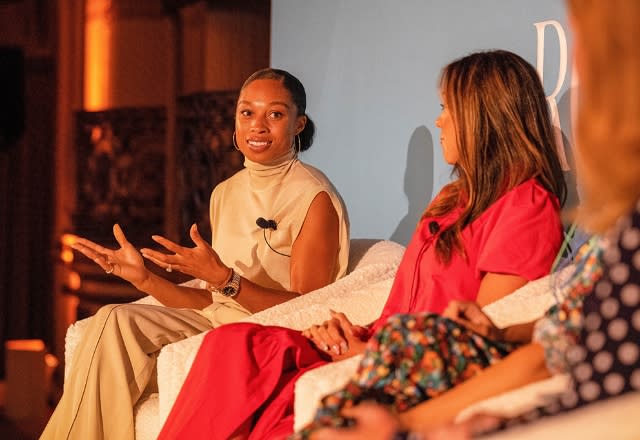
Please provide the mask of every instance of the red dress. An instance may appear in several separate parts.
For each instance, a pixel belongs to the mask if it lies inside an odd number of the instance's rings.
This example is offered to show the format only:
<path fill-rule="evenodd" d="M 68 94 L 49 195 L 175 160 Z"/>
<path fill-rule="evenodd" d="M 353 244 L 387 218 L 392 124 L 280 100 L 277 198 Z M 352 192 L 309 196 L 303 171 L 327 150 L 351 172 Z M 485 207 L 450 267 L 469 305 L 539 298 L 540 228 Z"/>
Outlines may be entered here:
<path fill-rule="evenodd" d="M 302 373 L 331 361 L 326 354 L 317 349 L 300 332 L 280 327 L 243 323 L 224 325 L 207 334 L 171 412 L 158 439 L 227 439 L 249 419 L 254 423 L 250 439 L 283 438 L 293 432 L 293 394 L 295 381 Z M 441 313 L 451 299 L 475 300 L 483 277 L 487 273 L 511 274 L 532 280 L 547 274 L 562 240 L 562 232 L 557 199 L 540 185 L 534 178 L 514 188 L 499 199 L 461 232 L 466 258 L 455 252 L 449 264 L 443 266 L 436 258 L 433 242 L 438 233 L 456 220 L 463 209 L 457 209 L 442 217 L 423 219 L 405 252 L 389 296 L 381 316 L 372 327 L 373 332 L 385 323 L 388 317 L 397 313 L 432 312 Z"/>

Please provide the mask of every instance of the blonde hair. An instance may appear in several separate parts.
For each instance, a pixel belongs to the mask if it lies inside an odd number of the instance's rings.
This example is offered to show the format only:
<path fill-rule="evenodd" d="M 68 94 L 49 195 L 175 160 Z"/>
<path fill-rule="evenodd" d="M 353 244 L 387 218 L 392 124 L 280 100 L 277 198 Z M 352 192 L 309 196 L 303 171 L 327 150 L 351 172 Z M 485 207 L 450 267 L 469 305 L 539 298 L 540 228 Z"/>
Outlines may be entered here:
<path fill-rule="evenodd" d="M 453 172 L 457 179 L 445 187 L 426 211 L 423 217 L 441 216 L 457 206 L 464 205 L 464 211 L 458 220 L 441 234 L 436 243 L 436 252 L 441 261 L 448 262 L 454 250 L 464 254 L 460 239 L 461 230 L 484 212 L 487 208 L 508 191 L 528 179 L 535 178 L 563 204 L 566 194 L 566 187 L 553 136 L 553 130 L 543 88 L 536 71 L 528 62 L 512 52 L 497 50 L 474 53 L 459 59 L 444 67 L 441 75 L 440 88 L 451 113 L 456 132 L 459 157 Z"/>
<path fill-rule="evenodd" d="M 575 32 L 576 65 L 579 71 L 578 101 L 576 134 L 578 177 L 583 189 L 580 207 L 578 211 L 578 221 L 591 231 L 601 232 L 613 225 L 616 219 L 630 210 L 640 195 L 640 2 L 633 0 L 568 0 L 571 23 Z"/>

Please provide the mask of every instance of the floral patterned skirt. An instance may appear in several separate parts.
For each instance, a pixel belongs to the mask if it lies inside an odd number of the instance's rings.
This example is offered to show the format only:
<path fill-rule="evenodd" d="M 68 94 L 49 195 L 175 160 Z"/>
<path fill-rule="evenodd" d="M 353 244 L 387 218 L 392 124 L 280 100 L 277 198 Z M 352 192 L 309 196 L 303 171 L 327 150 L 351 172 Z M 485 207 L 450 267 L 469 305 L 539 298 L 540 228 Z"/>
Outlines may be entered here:
<path fill-rule="evenodd" d="M 433 313 L 401 314 L 390 317 L 384 326 L 371 338 L 357 371 L 344 388 L 323 398 L 314 420 L 301 431 L 293 435 L 292 439 L 306 439 L 314 430 L 327 426 L 335 427 L 346 426 L 351 422 L 340 415 L 341 410 L 367 400 L 371 400 L 390 406 L 394 411 L 401 412 L 442 393 L 473 376 L 483 369 L 503 358 L 515 348 L 516 344 L 496 342 L 479 335 L 452 320 Z"/>

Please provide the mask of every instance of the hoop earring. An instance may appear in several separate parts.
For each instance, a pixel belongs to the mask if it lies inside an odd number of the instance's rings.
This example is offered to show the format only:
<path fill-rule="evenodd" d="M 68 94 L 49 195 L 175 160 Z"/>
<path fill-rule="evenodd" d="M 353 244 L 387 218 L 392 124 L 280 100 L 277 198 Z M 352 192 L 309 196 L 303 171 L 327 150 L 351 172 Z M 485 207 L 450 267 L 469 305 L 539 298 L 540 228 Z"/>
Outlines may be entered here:
<path fill-rule="evenodd" d="M 295 135 L 294 144 L 294 148 L 296 155 L 300 153 L 301 151 L 301 139 L 299 135 L 297 135 L 299 134 Z"/>
<path fill-rule="evenodd" d="M 236 136 L 236 132 L 234 131 L 232 135 L 232 141 L 233 145 L 236 150 L 240 151 L 240 150 L 237 144 Z"/>

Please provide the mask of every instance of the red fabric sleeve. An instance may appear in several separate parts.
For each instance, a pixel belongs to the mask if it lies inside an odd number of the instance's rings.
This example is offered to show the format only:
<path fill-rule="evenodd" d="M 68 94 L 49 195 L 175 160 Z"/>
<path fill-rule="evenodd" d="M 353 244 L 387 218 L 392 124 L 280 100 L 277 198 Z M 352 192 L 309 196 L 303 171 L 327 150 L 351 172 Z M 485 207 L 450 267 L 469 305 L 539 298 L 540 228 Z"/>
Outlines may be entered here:
<path fill-rule="evenodd" d="M 489 212 L 484 226 L 486 239 L 480 249 L 477 266 L 477 270 L 482 274 L 490 272 L 520 276 L 528 280 L 534 280 L 549 273 L 552 264 L 562 241 L 562 226 L 559 214 L 559 207 L 556 197 L 536 183 L 531 185 L 524 185 L 519 189 L 508 194 Z"/>

